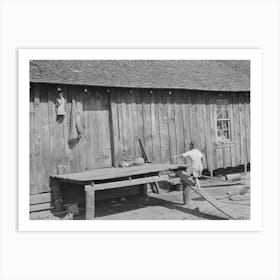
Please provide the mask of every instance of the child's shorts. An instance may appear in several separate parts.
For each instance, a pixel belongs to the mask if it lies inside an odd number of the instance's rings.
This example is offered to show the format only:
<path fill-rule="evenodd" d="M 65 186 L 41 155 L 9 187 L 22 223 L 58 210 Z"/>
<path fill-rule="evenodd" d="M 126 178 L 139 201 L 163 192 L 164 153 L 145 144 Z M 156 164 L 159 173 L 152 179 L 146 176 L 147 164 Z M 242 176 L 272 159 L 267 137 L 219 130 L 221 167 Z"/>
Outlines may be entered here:
<path fill-rule="evenodd" d="M 203 169 L 203 165 L 201 164 L 193 166 L 190 167 L 190 174 L 194 177 L 196 178 L 200 178 L 202 174 Z"/>

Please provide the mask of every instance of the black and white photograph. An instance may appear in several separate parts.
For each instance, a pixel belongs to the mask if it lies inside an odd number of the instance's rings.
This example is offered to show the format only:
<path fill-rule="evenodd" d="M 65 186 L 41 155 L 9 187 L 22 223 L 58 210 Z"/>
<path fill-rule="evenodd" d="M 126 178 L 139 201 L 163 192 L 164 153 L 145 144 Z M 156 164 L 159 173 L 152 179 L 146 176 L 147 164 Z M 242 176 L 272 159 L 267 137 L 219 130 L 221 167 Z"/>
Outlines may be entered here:
<path fill-rule="evenodd" d="M 250 148 L 251 144 L 250 121 L 250 60 L 149 60 L 29 60 L 30 96 L 29 143 L 30 163 L 30 201 L 29 212 L 31 220 L 245 220 L 250 220 Z"/>
<path fill-rule="evenodd" d="M 108 0 L 104 1 L 96 0 L 0 0 L 0 276 L 1 280 L 232 280 L 280 280 L 280 200 L 280 148 L 280 0 L 163 0 Z"/>

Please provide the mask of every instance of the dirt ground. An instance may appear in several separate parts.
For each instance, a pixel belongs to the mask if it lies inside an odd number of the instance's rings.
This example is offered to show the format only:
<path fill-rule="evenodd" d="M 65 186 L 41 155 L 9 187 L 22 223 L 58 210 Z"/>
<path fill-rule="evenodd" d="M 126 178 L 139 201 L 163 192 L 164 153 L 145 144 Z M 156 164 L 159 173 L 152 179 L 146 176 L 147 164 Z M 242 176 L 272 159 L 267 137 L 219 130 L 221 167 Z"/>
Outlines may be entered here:
<path fill-rule="evenodd" d="M 180 185 L 174 186 L 164 184 L 160 185 L 159 194 L 155 194 L 149 189 L 146 197 L 140 196 L 133 196 L 101 201 L 96 201 L 96 219 L 99 220 L 201 220 L 205 219 L 212 220 L 216 220 L 229 219 L 224 214 L 219 211 L 193 191 L 191 191 L 191 199 L 188 205 L 183 205 L 183 197 Z M 201 180 L 202 189 L 210 195 L 218 200 L 222 206 L 226 208 L 228 213 L 238 219 L 246 220 L 250 218 L 250 173 L 242 174 L 242 181 L 236 181 L 234 185 L 230 185 L 231 183 L 222 182 L 217 180 Z M 49 212 L 45 212 L 41 218 L 44 219 L 58 219 Z M 74 216 L 74 220 L 85 219 L 84 209 L 80 207 L 80 216 Z M 229 198 L 225 193 L 236 194 Z M 243 189 L 247 190 L 245 194 L 239 194 Z"/>
<path fill-rule="evenodd" d="M 161 186 L 159 194 L 155 194 L 149 191 L 146 198 L 130 197 L 115 200 L 98 202 L 96 208 L 96 219 L 109 220 L 183 220 L 190 220 L 213 219 L 217 220 L 222 219 L 227 219 L 227 217 L 194 192 L 191 190 L 191 200 L 189 204 L 184 206 L 182 192 L 179 187 Z M 250 173 L 242 175 L 242 180 L 235 185 L 228 185 L 219 181 L 202 180 L 201 183 L 203 190 L 213 197 L 218 198 L 220 203 L 225 206 L 230 213 L 231 214 L 239 219 L 250 219 L 250 198 L 249 191 L 245 194 L 232 196 L 231 200 L 227 198 L 221 199 L 223 197 L 227 197 L 226 193 L 239 193 L 245 186 L 250 187 L 249 183 L 250 179 Z M 175 191 L 170 191 L 170 189 Z"/>

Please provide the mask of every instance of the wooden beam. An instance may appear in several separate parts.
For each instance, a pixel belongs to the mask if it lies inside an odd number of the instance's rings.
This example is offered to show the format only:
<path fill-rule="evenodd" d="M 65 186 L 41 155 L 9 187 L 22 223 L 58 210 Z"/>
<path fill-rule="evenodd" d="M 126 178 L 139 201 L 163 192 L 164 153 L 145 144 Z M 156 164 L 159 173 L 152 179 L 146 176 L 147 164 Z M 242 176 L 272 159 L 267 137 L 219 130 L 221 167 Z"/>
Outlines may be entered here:
<path fill-rule="evenodd" d="M 52 200 L 51 193 L 49 192 L 45 193 L 43 193 L 34 195 L 30 195 L 30 203 L 31 205 L 36 204 L 51 202 Z"/>
<path fill-rule="evenodd" d="M 32 205 L 30 205 L 29 210 L 29 212 L 33 212 L 45 210 L 53 209 L 54 207 L 53 203 L 49 202 L 48 203 L 44 203 Z"/>
<path fill-rule="evenodd" d="M 108 183 L 96 184 L 94 186 L 94 190 L 101 190 L 118 188 L 131 186 L 144 184 L 148 184 L 153 182 L 164 181 L 168 180 L 168 175 L 164 175 L 160 176 L 154 176 L 141 178 L 128 180 L 112 182 Z"/>
<path fill-rule="evenodd" d="M 91 185 L 87 185 L 85 186 L 86 198 L 86 212 L 85 217 L 86 215 L 86 220 L 93 220 L 95 217 L 95 190 L 93 184 Z"/>

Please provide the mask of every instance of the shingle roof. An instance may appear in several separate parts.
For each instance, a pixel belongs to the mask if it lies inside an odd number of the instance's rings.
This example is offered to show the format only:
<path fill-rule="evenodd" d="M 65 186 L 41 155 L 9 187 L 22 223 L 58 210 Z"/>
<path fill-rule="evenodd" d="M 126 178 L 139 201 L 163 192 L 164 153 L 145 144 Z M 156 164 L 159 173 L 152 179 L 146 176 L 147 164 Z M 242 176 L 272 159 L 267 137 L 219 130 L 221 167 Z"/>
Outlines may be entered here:
<path fill-rule="evenodd" d="M 30 63 L 30 82 L 36 82 L 65 84 L 86 85 L 113 87 L 122 87 L 161 88 L 179 88 L 200 90 L 223 91 L 250 91 L 250 60 L 32 60 Z"/>

